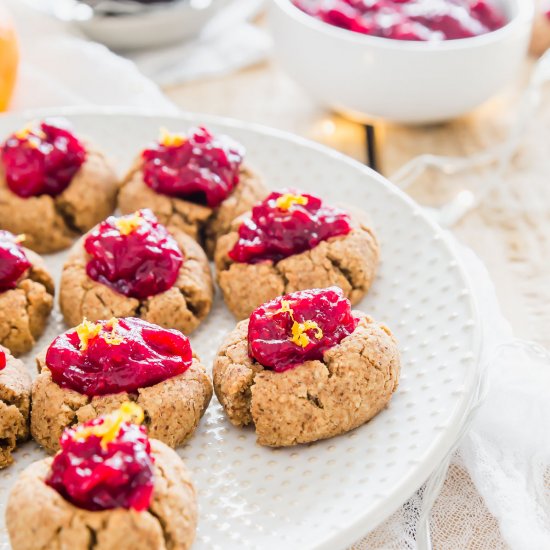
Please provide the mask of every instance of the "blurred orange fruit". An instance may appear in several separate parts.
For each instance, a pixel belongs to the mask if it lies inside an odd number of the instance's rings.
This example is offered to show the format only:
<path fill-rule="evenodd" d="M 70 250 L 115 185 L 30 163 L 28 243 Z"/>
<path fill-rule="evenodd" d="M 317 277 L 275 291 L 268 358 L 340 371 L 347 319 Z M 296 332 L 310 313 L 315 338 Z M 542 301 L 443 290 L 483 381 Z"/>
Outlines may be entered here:
<path fill-rule="evenodd" d="M 0 5 L 0 111 L 5 111 L 11 98 L 16 79 L 19 60 L 19 54 L 16 34 L 13 21 L 7 11 Z"/>

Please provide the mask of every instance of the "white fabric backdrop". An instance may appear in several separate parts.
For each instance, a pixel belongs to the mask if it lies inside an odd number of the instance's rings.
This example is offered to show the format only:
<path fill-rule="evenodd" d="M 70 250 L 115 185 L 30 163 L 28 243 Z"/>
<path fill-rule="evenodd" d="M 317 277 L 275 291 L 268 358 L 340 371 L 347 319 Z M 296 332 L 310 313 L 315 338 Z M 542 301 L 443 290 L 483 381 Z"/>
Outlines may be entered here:
<path fill-rule="evenodd" d="M 80 31 L 69 24 L 47 16 L 48 8 L 55 0 L 0 0 L 7 4 L 11 12 L 15 14 L 22 45 L 25 63 L 31 63 L 35 71 L 34 77 L 47 73 L 57 81 L 68 84 L 70 92 L 80 94 L 87 98 L 89 93 L 97 94 L 97 103 L 113 94 L 113 101 L 117 102 L 118 94 L 123 94 L 126 79 L 136 83 L 131 66 L 120 58 L 112 55 L 106 48 L 84 40 Z M 233 0 L 227 7 L 222 9 L 203 29 L 198 37 L 192 41 L 150 51 L 141 51 L 129 54 L 141 72 L 159 84 L 168 85 L 228 73 L 259 62 L 266 58 L 271 48 L 271 40 L 266 32 L 251 24 L 249 20 L 259 13 L 266 0 Z M 120 69 L 124 76 L 117 90 L 87 84 L 87 80 L 107 75 L 117 76 Z M 146 100 L 149 87 L 144 81 L 145 90 L 129 100 L 132 104 Z M 85 80 L 76 89 L 72 84 L 71 75 Z M 32 9 L 30 5 L 40 6 L 43 12 Z M 25 97 L 24 105 L 31 98 Z M 23 75 L 29 76 L 23 67 Z M 95 82 L 104 82 L 98 78 Z M 61 86 L 58 93 L 63 93 Z M 113 82 L 112 78 L 105 82 Z"/>

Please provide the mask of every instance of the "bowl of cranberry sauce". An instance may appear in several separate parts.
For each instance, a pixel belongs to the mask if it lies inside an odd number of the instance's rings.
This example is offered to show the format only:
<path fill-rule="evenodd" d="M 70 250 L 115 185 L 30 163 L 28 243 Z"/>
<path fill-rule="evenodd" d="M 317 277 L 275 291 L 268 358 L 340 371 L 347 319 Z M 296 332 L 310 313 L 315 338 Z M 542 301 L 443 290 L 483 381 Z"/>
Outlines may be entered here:
<path fill-rule="evenodd" d="M 293 4 L 309 15 L 334 26 L 363 34 L 396 40 L 427 41 L 450 40 L 468 38 L 485 34 L 503 27 L 507 21 L 507 17 L 502 7 L 494 0 L 292 0 Z"/>
<path fill-rule="evenodd" d="M 422 124 L 443 122 L 468 113 L 505 89 L 517 77 L 526 54 L 534 15 L 533 3 L 525 0 L 273 0 L 269 19 L 278 60 L 285 70 L 321 104 L 361 122 L 379 118 L 406 124 Z"/>

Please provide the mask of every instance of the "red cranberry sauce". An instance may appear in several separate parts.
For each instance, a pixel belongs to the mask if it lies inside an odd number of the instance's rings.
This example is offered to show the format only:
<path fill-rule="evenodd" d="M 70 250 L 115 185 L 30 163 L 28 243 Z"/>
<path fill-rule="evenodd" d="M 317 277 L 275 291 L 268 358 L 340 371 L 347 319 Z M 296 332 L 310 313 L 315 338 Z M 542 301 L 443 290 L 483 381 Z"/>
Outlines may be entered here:
<path fill-rule="evenodd" d="M 0 371 L 4 369 L 6 367 L 7 363 L 7 359 L 6 355 L 4 351 L 0 349 Z"/>
<path fill-rule="evenodd" d="M 44 195 L 55 197 L 66 189 L 86 159 L 86 151 L 84 146 L 72 132 L 51 122 L 43 122 L 36 124 L 32 124 L 8 137 L 0 148 L 0 160 L 3 166 L 8 187 L 14 193 L 23 198 Z"/>
<path fill-rule="evenodd" d="M 466 38 L 484 34 L 502 27 L 506 24 L 506 17 L 500 8 L 492 0 L 293 0 L 294 4 L 303 11 L 329 24 L 356 32 L 390 39 L 420 41 L 447 40 Z"/>
<path fill-rule="evenodd" d="M 149 509 L 154 489 L 154 460 L 151 454 L 150 443 L 144 428 L 131 422 L 143 420 L 143 411 L 136 404 L 128 402 L 123 404 L 118 411 L 65 430 L 60 440 L 61 449 L 54 458 L 47 478 L 45 482 L 67 500 L 79 508 L 94 511 L 122 508 L 143 511 Z"/>
<path fill-rule="evenodd" d="M 352 314 L 350 302 L 344 296 L 342 290 L 336 287 L 321 290 L 317 289 L 301 291 L 277 298 L 257 308 L 251 315 L 248 330 L 249 355 L 266 368 L 281 372 L 310 360 L 321 360 L 325 351 L 338 344 L 357 328 L 358 320 Z"/>
<path fill-rule="evenodd" d="M 21 238 L 15 236 L 9 232 L 0 230 L 0 292 L 15 288 L 19 280 L 27 270 L 31 267 L 31 263 L 28 259 L 23 249 L 19 243 Z"/>
<path fill-rule="evenodd" d="M 191 129 L 187 136 L 165 133 L 158 143 L 142 152 L 144 182 L 156 192 L 215 208 L 229 196 L 239 182 L 239 173 L 245 152 L 244 147 L 225 135 L 215 135 L 203 127 Z"/>
<path fill-rule="evenodd" d="M 236 262 L 256 263 L 267 260 L 275 262 L 287 257 L 313 248 L 321 242 L 330 238 L 348 234 L 352 229 L 351 220 L 348 214 L 342 210 L 324 204 L 320 198 L 294 190 L 285 190 L 281 192 L 274 192 L 254 207 L 250 218 L 245 218 L 238 229 L 239 239 L 229 253 L 229 257 Z"/>
<path fill-rule="evenodd" d="M 57 337 L 47 350 L 46 364 L 50 371 L 54 382 L 60 386 L 91 397 L 122 392 L 134 393 L 137 389 L 151 386 L 183 373 L 188 369 L 192 362 L 192 351 L 188 338 L 176 330 L 165 329 L 137 318 L 123 318 L 94 323 L 84 320 L 82 324 Z"/>
<path fill-rule="evenodd" d="M 179 270 L 184 260 L 183 255 L 175 240 L 164 226 L 160 224 L 150 210 L 141 210 L 134 214 L 117 218 L 112 216 L 97 226 L 85 239 L 84 246 L 90 258 L 86 266 L 87 273 L 90 278 L 109 287 L 121 294 L 141 300 L 165 291 L 172 287 L 178 278 Z"/>

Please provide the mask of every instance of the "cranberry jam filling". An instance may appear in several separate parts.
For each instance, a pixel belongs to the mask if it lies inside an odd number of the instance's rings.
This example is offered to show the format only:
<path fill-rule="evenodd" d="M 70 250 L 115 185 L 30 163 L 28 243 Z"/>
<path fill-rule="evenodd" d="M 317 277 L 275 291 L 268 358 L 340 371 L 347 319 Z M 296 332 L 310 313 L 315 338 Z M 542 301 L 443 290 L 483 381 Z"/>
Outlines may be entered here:
<path fill-rule="evenodd" d="M 249 355 L 266 368 L 281 372 L 297 366 L 309 360 L 321 360 L 325 351 L 338 344 L 357 328 L 358 320 L 353 316 L 350 302 L 344 296 L 342 290 L 336 287 L 321 290 L 317 289 L 301 291 L 277 298 L 262 305 L 253 312 L 250 318 L 248 331 Z"/>
<path fill-rule="evenodd" d="M 188 338 L 178 331 L 165 329 L 137 318 L 113 319 L 106 321 L 95 323 L 84 320 L 82 324 L 57 337 L 47 350 L 46 364 L 50 371 L 54 382 L 63 388 L 70 389 L 90 397 L 123 392 L 134 393 L 137 389 L 151 386 L 183 373 L 189 368 L 192 362 L 192 351 Z"/>
<path fill-rule="evenodd" d="M 23 249 L 19 244 L 23 237 L 17 237 L 7 231 L 0 231 L 0 292 L 15 288 L 19 280 L 26 271 L 31 267 L 31 263 L 28 259 Z"/>
<path fill-rule="evenodd" d="M 294 4 L 308 14 L 329 24 L 359 33 L 398 40 L 427 41 L 449 40 L 467 38 L 488 33 L 504 26 L 507 21 L 503 12 L 492 0 L 293 0 Z"/>
<path fill-rule="evenodd" d="M 45 482 L 69 502 L 83 509 L 94 511 L 122 508 L 140 511 L 147 510 L 151 502 L 154 486 L 154 478 L 153 459 L 149 440 L 143 427 L 135 424 L 143 422 L 143 412 L 139 406 L 134 403 L 127 402 L 117 411 L 65 430 L 60 440 L 61 449 L 54 457 L 49 474 Z"/>
<path fill-rule="evenodd" d="M 23 198 L 44 195 L 55 197 L 66 189 L 86 159 L 86 151 L 82 143 L 68 130 L 48 121 L 37 124 L 33 124 L 11 135 L 0 148 L 0 159 L 3 165 L 7 185 L 12 192 Z"/>
<path fill-rule="evenodd" d="M 150 210 L 141 210 L 134 214 L 117 218 L 112 216 L 103 222 L 85 238 L 84 247 L 90 258 L 86 266 L 87 273 L 90 278 L 109 287 L 121 294 L 141 300 L 165 291 L 172 287 L 176 281 L 184 258 L 175 240 L 163 225 L 159 224 L 156 218 Z"/>
<path fill-rule="evenodd" d="M 250 218 L 245 218 L 238 231 L 239 239 L 229 253 L 229 257 L 236 262 L 256 263 L 267 260 L 275 262 L 287 257 L 313 248 L 321 242 L 330 238 L 348 234 L 352 228 L 349 215 L 342 210 L 323 204 L 320 198 L 310 194 L 301 193 L 295 190 L 285 190 L 281 192 L 274 192 L 254 207 Z"/>
<path fill-rule="evenodd" d="M 0 371 L 4 369 L 5 368 L 7 364 L 7 360 L 5 352 L 2 350 L 0 350 Z"/>
<path fill-rule="evenodd" d="M 215 208 L 229 196 L 239 182 L 239 173 L 245 152 L 244 147 L 225 135 L 214 135 L 204 127 L 192 128 L 187 135 L 163 133 L 158 143 L 142 152 L 144 182 L 156 192 Z"/>

